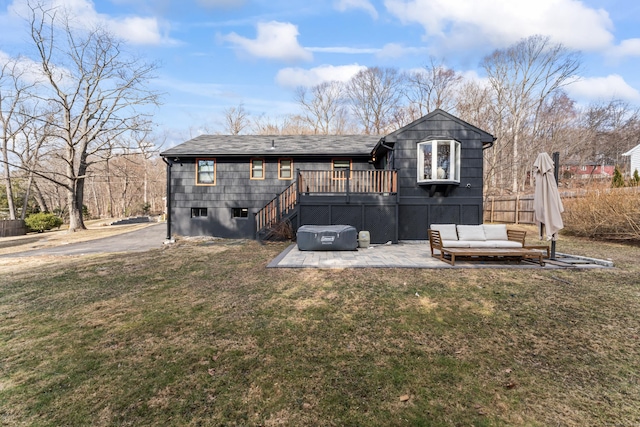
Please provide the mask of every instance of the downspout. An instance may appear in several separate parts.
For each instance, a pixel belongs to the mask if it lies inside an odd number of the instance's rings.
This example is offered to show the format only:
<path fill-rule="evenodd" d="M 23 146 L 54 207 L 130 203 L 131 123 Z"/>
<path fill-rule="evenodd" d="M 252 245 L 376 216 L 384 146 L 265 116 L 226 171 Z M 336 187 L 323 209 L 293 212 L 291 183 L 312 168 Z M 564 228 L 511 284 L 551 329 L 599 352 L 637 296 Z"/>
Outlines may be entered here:
<path fill-rule="evenodd" d="M 173 243 L 172 235 L 171 230 L 171 172 L 173 163 L 169 160 L 162 156 L 162 160 L 167 164 L 166 173 L 166 215 L 167 233 L 165 243 Z"/>

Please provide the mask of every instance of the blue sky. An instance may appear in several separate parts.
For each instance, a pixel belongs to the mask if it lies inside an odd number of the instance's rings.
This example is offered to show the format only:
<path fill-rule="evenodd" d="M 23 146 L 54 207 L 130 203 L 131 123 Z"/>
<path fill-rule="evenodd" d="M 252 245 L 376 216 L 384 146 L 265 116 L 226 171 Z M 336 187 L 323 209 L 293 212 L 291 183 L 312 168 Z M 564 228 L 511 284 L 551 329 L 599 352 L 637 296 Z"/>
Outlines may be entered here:
<path fill-rule="evenodd" d="M 396 67 L 406 71 L 424 66 L 431 55 L 471 79 L 483 79 L 478 65 L 483 56 L 533 34 L 548 35 L 555 41 L 582 52 L 584 65 L 580 80 L 568 88 L 569 94 L 581 104 L 618 98 L 640 106 L 640 2 L 633 0 L 322 0 L 303 1 L 281 0 L 75 0 L 46 0 L 48 4 L 63 5 L 78 16 L 78 23 L 99 23 L 126 40 L 149 61 L 159 61 L 161 66 L 153 83 L 154 88 L 164 93 L 163 102 L 157 113 L 158 126 L 169 134 L 168 146 L 207 131 L 223 130 L 223 110 L 241 104 L 253 116 L 265 115 L 274 119 L 297 111 L 293 91 L 297 85 L 314 85 L 326 80 L 346 80 L 364 66 Z M 27 53 L 25 28 L 16 14 L 23 8 L 26 0 L 0 0 L 0 62 L 7 56 Z"/>

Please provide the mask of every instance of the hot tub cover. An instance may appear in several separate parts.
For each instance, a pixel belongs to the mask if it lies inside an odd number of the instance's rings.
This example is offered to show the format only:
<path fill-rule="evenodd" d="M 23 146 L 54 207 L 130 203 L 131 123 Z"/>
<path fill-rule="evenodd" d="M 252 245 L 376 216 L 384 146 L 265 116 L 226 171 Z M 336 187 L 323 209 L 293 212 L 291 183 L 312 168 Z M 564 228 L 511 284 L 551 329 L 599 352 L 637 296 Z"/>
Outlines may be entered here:
<path fill-rule="evenodd" d="M 302 225 L 297 232 L 297 241 L 298 249 L 302 251 L 327 250 L 335 251 L 342 250 L 357 250 L 357 231 L 354 226 L 344 225 Z"/>

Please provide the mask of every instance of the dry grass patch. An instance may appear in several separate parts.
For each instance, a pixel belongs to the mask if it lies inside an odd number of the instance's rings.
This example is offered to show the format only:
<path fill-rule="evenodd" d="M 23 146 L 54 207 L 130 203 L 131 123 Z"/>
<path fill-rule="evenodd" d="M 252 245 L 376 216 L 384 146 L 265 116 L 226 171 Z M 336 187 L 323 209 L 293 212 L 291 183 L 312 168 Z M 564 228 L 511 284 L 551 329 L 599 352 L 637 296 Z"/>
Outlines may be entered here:
<path fill-rule="evenodd" d="M 627 424 L 640 422 L 640 300 L 638 248 L 563 237 L 557 247 L 570 247 L 587 255 L 602 250 L 623 268 L 599 270 L 445 270 L 379 269 L 265 269 L 266 264 L 287 246 L 283 244 L 260 245 L 254 242 L 186 242 L 145 253 L 65 259 L 0 279 L 0 419 L 7 425 L 284 425 L 521 425 L 525 426 Z"/>

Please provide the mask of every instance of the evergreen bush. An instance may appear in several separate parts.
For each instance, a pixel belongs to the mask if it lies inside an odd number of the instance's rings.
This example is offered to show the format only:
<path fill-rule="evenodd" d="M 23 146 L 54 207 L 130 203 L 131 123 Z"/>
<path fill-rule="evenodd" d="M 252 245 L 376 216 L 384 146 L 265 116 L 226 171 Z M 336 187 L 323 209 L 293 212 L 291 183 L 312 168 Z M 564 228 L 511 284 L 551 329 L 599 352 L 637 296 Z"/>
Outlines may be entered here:
<path fill-rule="evenodd" d="M 616 165 L 614 170 L 614 174 L 612 180 L 612 187 L 615 188 L 620 188 L 625 186 L 625 184 L 624 179 L 620 170 L 618 166 Z"/>
<path fill-rule="evenodd" d="M 41 232 L 57 227 L 58 228 L 63 224 L 63 220 L 59 217 L 51 213 L 47 213 L 41 212 L 34 214 L 30 215 L 25 219 L 25 223 L 31 230 Z"/>

